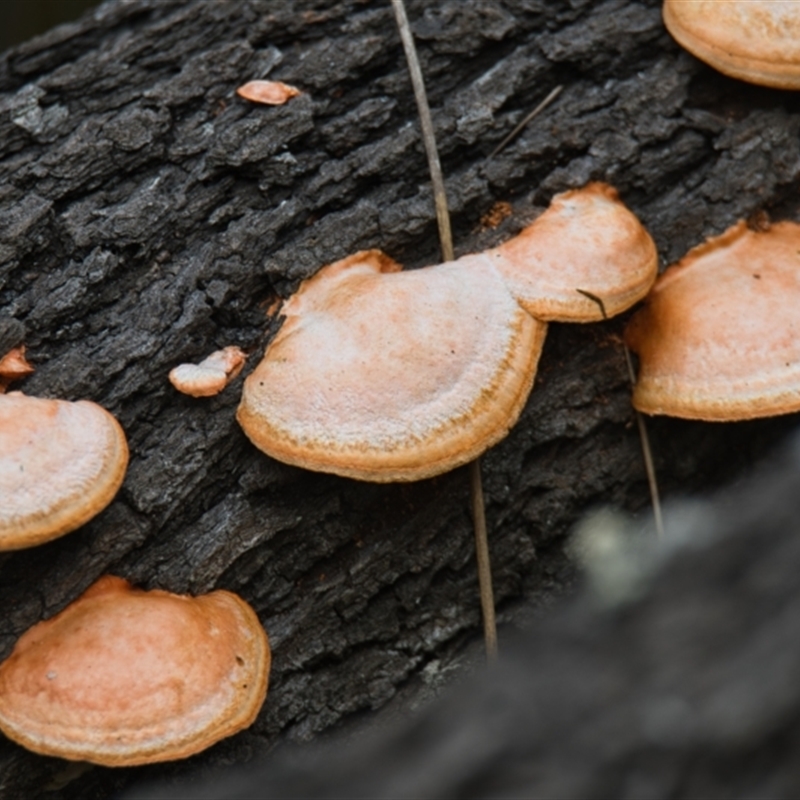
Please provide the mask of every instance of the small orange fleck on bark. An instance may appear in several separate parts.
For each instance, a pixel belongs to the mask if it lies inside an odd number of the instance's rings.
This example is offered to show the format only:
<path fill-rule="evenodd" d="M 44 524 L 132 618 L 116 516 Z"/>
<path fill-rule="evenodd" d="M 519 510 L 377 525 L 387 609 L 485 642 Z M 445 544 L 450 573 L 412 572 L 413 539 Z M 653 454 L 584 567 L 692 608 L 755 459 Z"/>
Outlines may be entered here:
<path fill-rule="evenodd" d="M 493 229 L 499 226 L 501 222 L 512 214 L 512 208 L 509 202 L 503 201 L 497 201 L 488 212 L 481 217 L 480 222 L 482 230 Z"/>
<path fill-rule="evenodd" d="M 278 81 L 256 80 L 247 83 L 237 89 L 237 94 L 243 98 L 258 103 L 270 105 L 282 105 L 292 98 L 301 94 L 300 90 L 293 86 Z"/>
<path fill-rule="evenodd" d="M 27 376 L 33 373 L 34 369 L 25 358 L 25 349 L 24 344 L 13 348 L 0 359 L 0 394 L 3 393 L 9 384 L 14 381 Z"/>

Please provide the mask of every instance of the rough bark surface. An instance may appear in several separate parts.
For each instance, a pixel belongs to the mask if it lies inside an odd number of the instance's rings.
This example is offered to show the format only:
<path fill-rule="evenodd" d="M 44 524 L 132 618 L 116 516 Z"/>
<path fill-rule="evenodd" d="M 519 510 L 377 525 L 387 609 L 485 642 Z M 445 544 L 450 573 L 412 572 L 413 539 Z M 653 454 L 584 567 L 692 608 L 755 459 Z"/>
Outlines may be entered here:
<path fill-rule="evenodd" d="M 594 559 L 589 561 L 590 590 L 508 646 L 498 669 L 475 677 L 402 725 L 346 742 L 276 754 L 258 766 L 231 768 L 211 781 L 178 786 L 138 787 L 124 800 L 257 800 L 268 798 L 496 798 L 587 799 L 796 798 L 800 793 L 797 753 L 800 724 L 800 578 L 800 437 L 795 437 L 792 447 L 753 480 L 709 501 L 690 501 L 667 509 L 667 536 L 659 547 L 651 530 L 632 529 L 622 520 L 588 523 L 607 542 L 612 530 L 625 571 Z"/>
<path fill-rule="evenodd" d="M 136 770 L 65 771 L 63 763 L 0 744 L 0 796 L 104 797 L 135 780 L 240 760 L 285 741 L 303 741 L 398 697 L 408 705 L 477 637 L 479 616 L 466 476 L 462 471 L 411 485 L 377 486 L 301 471 L 273 462 L 251 447 L 234 420 L 241 378 L 215 399 L 196 400 L 176 394 L 165 378 L 171 367 L 231 343 L 254 351 L 244 374 L 255 364 L 274 325 L 264 311 L 276 295 L 285 296 L 322 265 L 361 248 L 379 247 L 409 267 L 438 259 L 432 199 L 406 66 L 388 1 L 112 0 L 82 19 L 0 55 L 0 344 L 23 337 L 38 372 L 17 387 L 32 395 L 95 399 L 117 415 L 129 437 L 132 459 L 123 489 L 110 507 L 82 529 L 37 550 L 3 555 L 0 567 L 3 657 L 27 627 L 59 610 L 102 574 L 112 571 L 141 585 L 188 593 L 230 588 L 253 604 L 271 637 L 275 655 L 269 699 L 253 728 L 187 763 Z M 479 249 L 508 237 L 546 205 L 553 193 L 595 179 L 611 181 L 653 234 L 665 264 L 711 234 L 760 211 L 797 219 L 800 169 L 800 105 L 795 95 L 743 85 L 718 75 L 680 50 L 664 30 L 657 0 L 444 0 L 407 2 L 431 100 L 459 253 Z M 564 535 L 586 509 L 601 502 L 643 510 L 648 496 L 618 335 L 620 321 L 590 326 L 551 326 L 534 392 L 515 430 L 483 460 L 496 594 L 503 620 L 525 607 L 542 610 L 569 587 L 573 573 L 563 549 Z M 695 492 L 738 476 L 797 418 L 723 426 L 657 419 L 650 427 L 663 491 Z M 266 76 L 298 85 L 305 93 L 280 108 L 253 106 L 234 96 L 237 85 Z M 559 100 L 492 161 L 486 156 L 526 113 L 557 83 L 565 86 Z M 514 213 L 494 230 L 479 220 L 499 201 L 510 202 Z"/>

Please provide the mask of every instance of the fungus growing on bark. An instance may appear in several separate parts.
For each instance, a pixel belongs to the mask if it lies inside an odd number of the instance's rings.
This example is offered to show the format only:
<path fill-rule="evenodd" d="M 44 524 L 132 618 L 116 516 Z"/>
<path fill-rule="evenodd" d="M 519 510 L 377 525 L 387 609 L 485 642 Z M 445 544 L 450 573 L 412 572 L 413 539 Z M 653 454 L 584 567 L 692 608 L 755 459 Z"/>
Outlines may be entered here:
<path fill-rule="evenodd" d="M 550 319 L 598 319 L 602 311 L 581 292 L 591 292 L 616 313 L 645 295 L 656 274 L 655 248 L 647 233 L 610 188 L 594 184 L 581 193 L 571 192 L 555 197 L 552 208 L 516 238 L 495 249 L 424 269 L 407 271 L 378 250 L 365 251 L 324 267 L 282 306 L 285 321 L 256 370 L 247 378 L 237 417 L 251 441 L 264 452 L 286 463 L 363 480 L 386 482 L 427 478 L 469 462 L 504 437 L 515 423 L 531 389 L 546 330 L 533 308 L 551 309 Z M 554 256 L 538 243 L 540 239 L 559 249 Z M 558 241 L 572 236 L 572 244 Z"/>
<path fill-rule="evenodd" d="M 243 98 L 253 102 L 270 105 L 282 105 L 294 97 L 298 96 L 303 93 L 295 87 L 278 81 L 260 80 L 253 80 L 236 89 L 237 94 Z"/>
<path fill-rule="evenodd" d="M 124 579 L 108 575 L 101 578 L 60 614 L 33 627 L 19 639 L 10 657 L 0 666 L 0 728 L 8 737 L 27 748 L 41 754 L 111 766 L 129 766 L 187 757 L 251 725 L 266 697 L 270 661 L 268 639 L 253 609 L 237 595 L 221 590 L 196 598 L 155 590 L 147 592 L 132 588 Z"/>
<path fill-rule="evenodd" d="M 0 394 L 4 393 L 10 383 L 17 380 L 32 374 L 35 370 L 25 358 L 25 347 L 21 345 L 10 350 L 0 359 Z"/>
<path fill-rule="evenodd" d="M 224 389 L 226 385 L 238 375 L 246 361 L 246 355 L 241 349 L 235 346 L 229 346 L 211 354 L 198 364 L 182 364 L 170 371 L 169 379 L 174 388 L 183 393 L 195 397 L 203 397 L 216 395 Z"/>
<path fill-rule="evenodd" d="M 654 242 L 635 215 L 623 205 L 616 190 L 607 184 L 597 182 L 555 196 L 547 210 L 516 237 L 486 253 L 503 276 L 511 292 L 529 313 L 543 321 L 578 322 L 594 322 L 621 313 L 646 295 L 657 275 L 657 252 Z M 602 300 L 601 306 L 592 297 Z"/>
<path fill-rule="evenodd" d="M 0 550 L 12 550 L 38 545 L 74 530 L 92 518 L 110 503 L 123 481 L 128 459 L 128 448 L 124 433 L 115 418 L 99 405 L 88 401 L 73 402 L 28 397 L 18 391 L 0 395 Z"/>
<path fill-rule="evenodd" d="M 672 36 L 691 53 L 717 70 L 732 77 L 753 83 L 783 89 L 800 89 L 800 3 L 790 0 L 665 0 L 663 8 L 664 22 Z"/>
<path fill-rule="evenodd" d="M 699 245 L 661 275 L 647 299 L 645 307 L 633 316 L 625 333 L 626 342 L 640 357 L 640 369 L 632 404 L 641 412 L 712 421 L 726 421 L 771 416 L 800 410 L 800 224 L 780 221 L 764 231 L 753 231 L 742 220 L 726 232 Z"/>

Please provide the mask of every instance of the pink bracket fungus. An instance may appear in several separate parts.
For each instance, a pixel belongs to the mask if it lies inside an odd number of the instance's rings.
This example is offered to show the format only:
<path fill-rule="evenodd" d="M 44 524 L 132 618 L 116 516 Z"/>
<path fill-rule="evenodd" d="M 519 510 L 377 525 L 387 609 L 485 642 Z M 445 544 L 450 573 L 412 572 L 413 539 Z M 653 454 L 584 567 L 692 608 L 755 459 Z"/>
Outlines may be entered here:
<path fill-rule="evenodd" d="M 7 352 L 0 360 L 0 393 L 4 392 L 10 383 L 17 380 L 32 374 L 35 370 L 25 358 L 25 347 L 21 345 Z"/>
<path fill-rule="evenodd" d="M 800 410 L 800 224 L 780 221 L 764 231 L 753 231 L 742 220 L 722 234 L 698 246 L 660 276 L 641 310 L 631 319 L 624 338 L 640 358 L 640 371 L 633 397 L 634 406 L 641 412 L 712 421 L 726 421 L 778 415 Z"/>
<path fill-rule="evenodd" d="M 554 197 L 549 208 L 520 234 L 486 254 L 501 273 L 513 295 L 530 314 L 544 321 L 577 322 L 598 321 L 621 313 L 645 296 L 656 278 L 658 262 L 655 244 L 636 216 L 623 205 L 616 190 L 607 184 L 596 182 L 579 189 L 565 192 Z M 602 300 L 602 307 L 592 300 L 592 296 Z"/>
<path fill-rule="evenodd" d="M 0 665 L 0 728 L 8 737 L 36 753 L 109 766 L 130 766 L 187 757 L 251 725 L 265 700 L 271 658 L 267 637 L 253 609 L 235 594 L 220 590 L 197 598 L 155 590 L 147 592 L 132 588 L 124 579 L 108 575 L 101 578 L 60 614 L 33 627 L 20 638 L 9 658 Z"/>
<path fill-rule="evenodd" d="M 691 53 L 717 70 L 734 78 L 770 87 L 786 89 L 800 89 L 800 4 L 794 0 L 664 0 L 663 16 L 666 27 L 675 39 Z"/>
<path fill-rule="evenodd" d="M 182 364 L 170 371 L 169 379 L 174 388 L 183 393 L 195 397 L 203 397 L 216 395 L 224 389 L 226 385 L 238 375 L 246 360 L 246 355 L 241 349 L 235 346 L 229 346 L 211 354 L 198 364 Z"/>
<path fill-rule="evenodd" d="M 73 402 L 28 397 L 18 391 L 0 395 L 0 550 L 12 550 L 38 545 L 74 530 L 92 518 L 110 503 L 122 483 L 128 462 L 128 449 L 124 432 L 114 417 L 99 405 L 88 401 Z"/>
<path fill-rule="evenodd" d="M 282 105 L 294 97 L 298 96 L 303 93 L 295 87 L 278 81 L 260 80 L 253 80 L 236 89 L 238 95 L 252 102 L 270 105 Z"/>
<path fill-rule="evenodd" d="M 253 444 L 268 454 L 289 464 L 375 482 L 409 481 L 437 475 L 470 461 L 504 437 L 515 423 L 531 390 L 547 327 L 541 318 L 582 320 L 600 319 L 602 310 L 582 292 L 591 292 L 616 314 L 646 294 L 656 275 L 656 250 L 649 236 L 608 186 L 594 185 L 556 197 L 550 210 L 517 237 L 495 249 L 424 269 L 404 272 L 391 258 L 376 250 L 361 252 L 323 268 L 283 305 L 285 321 L 256 370 L 246 380 L 237 418 Z"/>

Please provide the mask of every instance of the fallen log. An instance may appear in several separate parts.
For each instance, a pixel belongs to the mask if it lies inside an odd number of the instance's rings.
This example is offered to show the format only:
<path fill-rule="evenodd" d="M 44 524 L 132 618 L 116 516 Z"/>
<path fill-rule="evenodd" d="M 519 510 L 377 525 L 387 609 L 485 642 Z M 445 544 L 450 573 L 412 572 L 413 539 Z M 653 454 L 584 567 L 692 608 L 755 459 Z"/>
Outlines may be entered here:
<path fill-rule="evenodd" d="M 52 797 L 108 796 L 131 781 L 242 759 L 282 742 L 305 741 L 391 701 L 411 708 L 431 664 L 458 663 L 480 626 L 466 475 L 460 471 L 414 484 L 375 486 L 284 466 L 255 451 L 233 419 L 243 378 L 252 370 L 277 323 L 267 309 L 323 265 L 363 248 L 379 247 L 410 268 L 438 261 L 435 217 L 412 91 L 388 2 L 111 0 L 81 19 L 0 54 L 0 339 L 23 339 L 37 372 L 16 387 L 32 395 L 95 400 L 116 414 L 128 434 L 132 457 L 123 489 L 109 508 L 77 532 L 35 550 L 4 554 L 0 567 L 3 657 L 26 628 L 60 610 L 105 572 L 172 592 L 236 591 L 254 606 L 271 637 L 275 655 L 269 699 L 253 728 L 183 765 L 83 773 Z M 611 181 L 653 235 L 665 264 L 742 217 L 763 212 L 796 219 L 800 120 L 792 94 L 747 86 L 716 74 L 679 49 L 662 26 L 658 1 L 464 0 L 437 4 L 409 2 L 444 168 L 458 254 L 493 246 L 521 229 L 560 191 L 596 179 Z M 483 461 L 495 585 L 501 622 L 543 612 L 571 587 L 574 571 L 564 549 L 565 534 L 587 509 L 602 502 L 647 514 L 647 489 L 619 337 L 623 321 L 585 326 L 552 325 L 533 392 L 518 424 Z M 698 492 L 738 477 L 793 425 L 787 418 L 725 427 L 661 419 L 650 426 L 663 493 Z M 215 399 L 179 395 L 166 380 L 171 368 L 234 344 L 252 353 L 243 374 Z M 64 783 L 62 764 L 1 744 L 0 782 L 7 797 L 38 796 L 47 785 Z M 299 87 L 303 93 L 281 107 L 254 106 L 234 94 L 237 85 L 265 76 Z M 556 85 L 565 86 L 558 99 L 491 160 L 492 149 Z"/>

